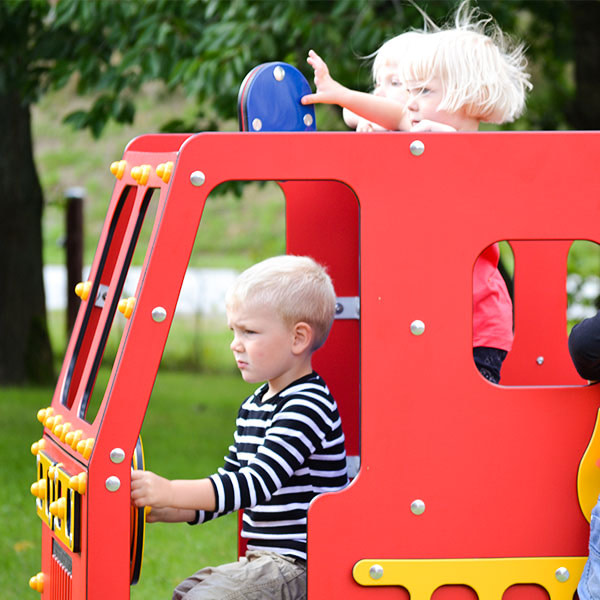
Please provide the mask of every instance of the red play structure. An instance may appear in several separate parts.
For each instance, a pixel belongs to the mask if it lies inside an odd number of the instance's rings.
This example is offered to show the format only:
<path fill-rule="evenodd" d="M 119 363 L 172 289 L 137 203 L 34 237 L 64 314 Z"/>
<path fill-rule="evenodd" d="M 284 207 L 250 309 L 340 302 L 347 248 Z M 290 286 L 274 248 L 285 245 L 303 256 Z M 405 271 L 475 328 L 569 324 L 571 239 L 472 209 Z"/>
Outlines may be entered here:
<path fill-rule="evenodd" d="M 326 378 L 340 406 L 349 453 L 361 468 L 347 490 L 317 498 L 310 508 L 308 530 L 308 594 L 309 600 L 410 598 L 416 600 L 451 598 L 572 600 L 587 552 L 588 518 L 600 490 L 595 440 L 581 463 L 595 426 L 600 399 L 597 386 L 586 386 L 573 369 L 567 351 L 565 262 L 571 239 L 600 240 L 600 174 L 594 158 L 600 154 L 599 133 L 485 133 L 470 134 L 242 133 L 142 136 L 132 141 L 113 168 L 116 184 L 88 283 L 78 290 L 83 299 L 51 405 L 37 415 L 44 425 L 43 438 L 32 447 L 37 457 L 37 480 L 32 488 L 43 524 L 41 573 L 30 582 L 44 600 L 125 600 L 140 570 L 144 518 L 130 506 L 130 468 L 143 463 L 137 442 L 207 196 L 223 181 L 277 180 L 286 198 L 287 252 L 311 255 L 328 266 L 340 299 L 338 316 L 327 344 L 316 355 L 316 369 Z M 508 239 L 515 255 L 515 345 L 506 362 L 500 387 L 489 383 L 477 372 L 472 359 L 472 268 L 477 257 L 490 243 Z M 158 208 L 136 296 L 120 306 L 129 316 L 104 397 L 94 418 L 85 419 L 106 342 L 120 302 L 123 285 L 152 192 L 158 194 Z"/>

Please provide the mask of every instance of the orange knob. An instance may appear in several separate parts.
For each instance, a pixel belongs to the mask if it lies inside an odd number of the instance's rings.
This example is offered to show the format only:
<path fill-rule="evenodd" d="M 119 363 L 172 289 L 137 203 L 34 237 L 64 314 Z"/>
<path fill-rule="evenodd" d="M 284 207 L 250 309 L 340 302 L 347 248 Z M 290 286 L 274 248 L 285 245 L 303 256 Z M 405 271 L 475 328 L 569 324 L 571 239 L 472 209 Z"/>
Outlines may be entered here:
<path fill-rule="evenodd" d="M 173 172 L 174 164 L 172 161 L 167 161 L 169 162 L 159 164 L 156 169 L 157 175 L 166 183 L 168 183 Z"/>
<path fill-rule="evenodd" d="M 122 179 L 127 165 L 126 160 L 114 161 L 110 166 L 110 170 L 113 175 L 118 179 Z"/>
<path fill-rule="evenodd" d="M 128 319 L 130 318 L 133 312 L 135 306 L 136 300 L 133 296 L 129 298 L 121 300 L 118 305 L 118 310 Z"/>
<path fill-rule="evenodd" d="M 30 488 L 31 493 L 37 498 L 41 499 L 45 498 L 47 489 L 45 480 L 40 480 L 33 483 Z"/>
<path fill-rule="evenodd" d="M 92 281 L 87 281 L 78 283 L 75 287 L 75 294 L 79 297 L 85 302 L 89 297 L 92 285 Z"/>
<path fill-rule="evenodd" d="M 66 497 L 60 497 L 57 501 L 50 503 L 49 510 L 52 515 L 62 520 L 64 519 L 66 512 Z"/>
<path fill-rule="evenodd" d="M 38 452 L 43 449 L 45 448 L 46 442 L 43 438 L 32 444 L 31 448 L 31 452 L 32 454 L 37 456 Z"/>
<path fill-rule="evenodd" d="M 41 409 L 37 412 L 37 418 L 39 422 L 44 423 L 45 419 L 53 413 L 53 408 L 49 407 Z"/>
<path fill-rule="evenodd" d="M 65 436 L 65 443 L 72 447 L 75 450 L 83 435 L 83 430 L 77 430 L 75 431 L 69 431 Z"/>
<path fill-rule="evenodd" d="M 29 586 L 34 590 L 39 592 L 43 592 L 44 586 L 44 574 L 41 572 L 30 578 L 29 582 Z"/>
<path fill-rule="evenodd" d="M 90 458 L 94 443 L 94 438 L 87 438 L 89 439 L 82 440 L 78 443 L 76 448 L 77 452 L 78 452 L 84 456 L 84 458 L 88 459 Z"/>
<path fill-rule="evenodd" d="M 68 487 L 82 495 L 86 492 L 87 484 L 87 472 L 82 472 L 77 475 L 70 478 L 69 482 Z"/>

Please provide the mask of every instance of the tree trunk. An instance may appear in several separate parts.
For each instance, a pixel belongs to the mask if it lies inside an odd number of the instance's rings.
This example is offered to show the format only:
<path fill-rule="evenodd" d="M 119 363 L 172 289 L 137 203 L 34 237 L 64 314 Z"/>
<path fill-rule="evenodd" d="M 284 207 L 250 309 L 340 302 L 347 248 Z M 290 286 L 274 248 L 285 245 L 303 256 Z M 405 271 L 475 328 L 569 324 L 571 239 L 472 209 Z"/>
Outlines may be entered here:
<path fill-rule="evenodd" d="M 51 347 L 47 327 L 42 265 L 42 241 L 41 220 L 43 204 L 43 196 L 33 158 L 29 105 L 23 103 L 19 93 L 8 91 L 0 95 L 0 154 L 2 161 L 0 172 L 0 386 L 30 382 L 51 382 L 54 378 Z"/>
<path fill-rule="evenodd" d="M 593 130 L 600 129 L 600 35 L 600 0 L 579 0 L 567 2 L 572 14 L 575 51 L 575 69 L 576 91 L 570 119 L 572 127 L 579 130 Z"/>

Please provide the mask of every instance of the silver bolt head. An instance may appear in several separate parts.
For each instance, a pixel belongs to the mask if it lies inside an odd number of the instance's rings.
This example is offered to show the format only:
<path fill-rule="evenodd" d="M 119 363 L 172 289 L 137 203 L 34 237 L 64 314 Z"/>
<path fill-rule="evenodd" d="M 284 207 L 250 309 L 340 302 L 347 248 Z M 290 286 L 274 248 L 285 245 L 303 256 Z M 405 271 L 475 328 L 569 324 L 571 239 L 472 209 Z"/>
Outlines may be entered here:
<path fill-rule="evenodd" d="M 536 362 L 538 365 L 542 365 L 544 362 L 544 358 L 543 356 L 539 356 L 536 358 Z"/>
<path fill-rule="evenodd" d="M 410 509 L 413 514 L 418 516 L 424 513 L 425 511 L 425 502 L 419 499 L 415 499 L 411 504 Z"/>
<path fill-rule="evenodd" d="M 152 319 L 156 322 L 161 322 L 165 320 L 167 316 L 167 312 L 166 309 L 160 306 L 156 306 L 152 311 L 151 316 L 152 314 Z"/>
<path fill-rule="evenodd" d="M 193 172 L 190 176 L 190 181 L 193 185 L 197 187 L 202 186 L 205 182 L 205 174 L 201 171 L 198 170 Z"/>
<path fill-rule="evenodd" d="M 118 464 L 122 463 L 124 461 L 125 457 L 125 453 L 123 449 L 119 448 L 115 448 L 111 450 L 110 455 L 110 459 L 113 463 Z"/>
<path fill-rule="evenodd" d="M 423 154 L 425 149 L 424 143 L 422 141 L 418 140 L 414 140 L 410 145 L 410 151 L 413 156 L 419 156 Z"/>
<path fill-rule="evenodd" d="M 561 582 L 565 582 L 569 579 L 570 575 L 569 570 L 565 567 L 560 567 L 556 570 L 555 575 L 557 581 Z"/>
<path fill-rule="evenodd" d="M 313 118 L 311 114 L 308 113 L 304 115 L 303 120 L 304 124 L 308 127 L 312 125 L 313 123 Z"/>
<path fill-rule="evenodd" d="M 423 321 L 419 320 L 414 320 L 410 325 L 410 330 L 413 335 L 418 336 L 422 335 L 424 333 L 425 329 L 425 325 Z"/>
<path fill-rule="evenodd" d="M 121 483 L 119 478 L 115 476 L 110 476 L 106 479 L 105 483 L 106 489 L 111 492 L 113 492 L 117 491 L 120 487 Z"/>
<path fill-rule="evenodd" d="M 260 131 L 262 128 L 262 121 L 258 118 L 254 118 L 252 122 L 252 127 L 254 131 Z"/>
<path fill-rule="evenodd" d="M 273 69 L 273 74 L 274 78 L 278 81 L 282 81 L 285 77 L 285 70 L 279 65 Z"/>
<path fill-rule="evenodd" d="M 378 564 L 375 564 L 371 566 L 369 570 L 369 574 L 372 579 L 376 580 L 380 579 L 383 575 L 384 571 L 382 566 Z"/>

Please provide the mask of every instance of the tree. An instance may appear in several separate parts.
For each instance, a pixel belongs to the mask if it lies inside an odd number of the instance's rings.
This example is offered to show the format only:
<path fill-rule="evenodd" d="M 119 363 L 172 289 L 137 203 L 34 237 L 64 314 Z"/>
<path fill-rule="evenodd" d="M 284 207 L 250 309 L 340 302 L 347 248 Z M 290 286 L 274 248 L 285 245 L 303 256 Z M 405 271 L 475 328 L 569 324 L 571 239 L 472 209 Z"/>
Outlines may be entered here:
<path fill-rule="evenodd" d="M 48 89 L 59 88 L 75 77 L 77 92 L 94 97 L 88 109 L 70 114 L 66 120 L 76 127 L 89 128 L 97 137 L 109 119 L 131 123 L 135 112 L 135 98 L 146 81 L 161 80 L 171 89 L 181 88 L 197 102 L 198 112 L 194 123 L 170 122 L 165 130 L 217 129 L 223 120 L 235 118 L 237 89 L 245 74 L 256 64 L 279 59 L 296 65 L 310 78 L 304 57 L 312 46 L 325 56 L 337 78 L 346 85 L 367 90 L 371 85 L 368 62 L 360 60 L 374 51 L 382 42 L 407 28 L 422 25 L 422 17 L 413 6 L 401 0 L 289 0 L 281 3 L 256 0 L 131 0 L 118 2 L 99 0 L 1 0 L 0 9 L 0 143 L 4 163 L 0 179 L 0 214 L 10 218 L 0 218 L 0 384 L 51 379 L 52 359 L 45 321 L 40 222 L 43 200 L 31 152 L 30 108 Z M 528 41 L 535 86 L 527 115 L 516 127 L 540 129 L 599 127 L 592 100 L 600 89 L 597 35 L 600 20 L 598 0 L 579 1 L 481 0 L 480 7 L 494 15 L 502 28 Z M 420 4 L 436 22 L 443 22 L 456 3 L 448 0 Z M 574 60 L 576 77 L 570 76 Z"/>

